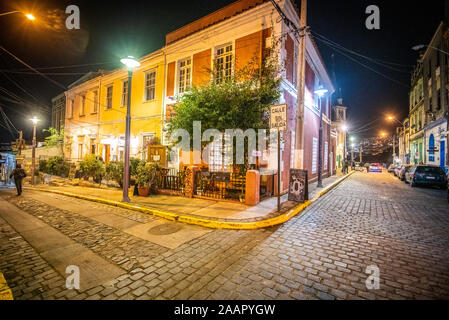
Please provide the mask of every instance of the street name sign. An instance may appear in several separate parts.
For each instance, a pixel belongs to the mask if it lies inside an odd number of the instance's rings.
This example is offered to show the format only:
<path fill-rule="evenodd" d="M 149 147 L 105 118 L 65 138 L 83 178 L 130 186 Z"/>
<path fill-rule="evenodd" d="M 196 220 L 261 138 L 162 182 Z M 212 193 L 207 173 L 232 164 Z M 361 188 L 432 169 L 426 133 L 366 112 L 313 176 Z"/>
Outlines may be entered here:
<path fill-rule="evenodd" d="M 284 104 L 282 105 L 272 106 L 270 110 L 270 128 L 272 129 L 276 129 L 280 131 L 286 131 L 287 129 L 287 106 L 288 105 Z"/>

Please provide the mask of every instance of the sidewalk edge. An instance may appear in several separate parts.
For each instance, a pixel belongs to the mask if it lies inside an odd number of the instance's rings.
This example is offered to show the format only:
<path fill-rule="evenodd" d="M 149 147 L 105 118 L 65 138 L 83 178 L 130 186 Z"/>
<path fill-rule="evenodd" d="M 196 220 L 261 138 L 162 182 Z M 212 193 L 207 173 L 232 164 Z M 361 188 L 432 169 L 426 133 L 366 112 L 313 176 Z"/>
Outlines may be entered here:
<path fill-rule="evenodd" d="M 306 208 L 333 189 L 355 172 L 353 171 L 338 180 L 322 190 L 311 200 L 297 206 L 291 209 L 285 213 L 273 218 L 265 220 L 252 222 L 231 222 L 211 220 L 204 218 L 200 218 L 175 214 L 147 208 L 117 201 L 82 195 L 62 191 L 47 189 L 43 189 L 32 187 L 26 187 L 26 189 L 63 195 L 76 198 L 95 202 L 110 205 L 144 213 L 169 220 L 216 229 L 252 230 L 270 227 L 285 223 L 305 210 Z"/>
<path fill-rule="evenodd" d="M 1 301 L 10 300 L 14 300 L 12 292 L 7 283 L 6 280 L 1 272 L 0 273 L 0 299 Z"/>

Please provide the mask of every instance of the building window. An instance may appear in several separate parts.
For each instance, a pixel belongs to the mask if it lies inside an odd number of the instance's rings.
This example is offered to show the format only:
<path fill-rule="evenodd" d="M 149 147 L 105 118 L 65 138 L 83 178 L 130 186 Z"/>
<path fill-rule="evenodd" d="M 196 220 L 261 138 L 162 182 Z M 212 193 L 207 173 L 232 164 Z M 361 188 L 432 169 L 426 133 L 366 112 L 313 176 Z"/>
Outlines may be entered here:
<path fill-rule="evenodd" d="M 79 116 L 84 116 L 85 114 L 85 95 L 82 95 L 81 98 L 80 107 L 80 111 Z"/>
<path fill-rule="evenodd" d="M 121 105 L 122 107 L 127 106 L 128 88 L 128 80 L 124 80 L 122 84 L 122 90 Z"/>
<path fill-rule="evenodd" d="M 111 85 L 106 88 L 106 108 L 107 110 L 112 109 L 112 105 L 113 91 L 113 86 Z"/>
<path fill-rule="evenodd" d="M 154 70 L 155 71 L 150 71 L 146 73 L 145 74 L 145 101 L 148 101 L 155 100 L 155 96 L 156 78 L 156 71 Z"/>
<path fill-rule="evenodd" d="M 68 104 L 67 109 L 68 107 L 67 114 L 69 119 L 72 119 L 73 117 L 73 112 L 74 100 L 72 99 L 71 98 L 68 102 Z"/>
<path fill-rule="evenodd" d="M 95 155 L 96 153 L 96 146 L 95 139 L 91 138 L 90 140 L 91 150 L 91 154 Z"/>
<path fill-rule="evenodd" d="M 141 138 L 143 138 L 142 143 L 142 159 L 148 161 L 149 161 L 148 154 L 148 149 L 154 137 L 154 134 L 146 134 Z"/>
<path fill-rule="evenodd" d="M 96 89 L 93 93 L 93 112 L 91 113 L 95 113 L 94 114 L 98 112 L 98 107 L 99 101 L 98 92 Z"/>
<path fill-rule="evenodd" d="M 313 138 L 312 153 L 312 174 L 316 174 L 317 172 L 318 153 L 318 140 L 317 138 Z"/>
<path fill-rule="evenodd" d="M 329 156 L 328 141 L 325 141 L 324 144 L 324 171 L 327 171 L 328 169 L 328 160 Z"/>
<path fill-rule="evenodd" d="M 215 83 L 219 84 L 230 79 L 232 75 L 233 64 L 232 60 L 234 55 L 232 54 L 233 48 L 232 44 L 228 44 L 230 45 L 225 45 L 217 48 L 215 58 L 215 68 L 216 76 Z"/>
<path fill-rule="evenodd" d="M 190 88 L 191 84 L 191 59 L 189 58 L 179 62 L 179 74 L 178 89 L 178 93 L 183 93 L 187 91 Z"/>
<path fill-rule="evenodd" d="M 83 143 L 79 142 L 81 143 L 78 143 L 78 159 L 83 159 L 84 153 L 83 147 Z M 78 140 L 81 141 L 85 138 L 84 137 L 80 138 L 79 136 Z"/>

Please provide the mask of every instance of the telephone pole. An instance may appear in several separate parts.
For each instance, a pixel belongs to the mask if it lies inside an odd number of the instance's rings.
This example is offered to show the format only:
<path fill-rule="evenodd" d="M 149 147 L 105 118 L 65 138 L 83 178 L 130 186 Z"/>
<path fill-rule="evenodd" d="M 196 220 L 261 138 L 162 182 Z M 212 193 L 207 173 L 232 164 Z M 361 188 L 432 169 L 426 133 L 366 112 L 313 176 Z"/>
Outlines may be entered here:
<path fill-rule="evenodd" d="M 301 0 L 300 19 L 299 47 L 298 63 L 297 90 L 296 122 L 295 131 L 295 160 L 294 167 L 298 169 L 304 169 L 304 137 L 303 133 L 304 127 L 304 116 L 305 74 L 306 31 L 307 23 L 307 0 Z"/>

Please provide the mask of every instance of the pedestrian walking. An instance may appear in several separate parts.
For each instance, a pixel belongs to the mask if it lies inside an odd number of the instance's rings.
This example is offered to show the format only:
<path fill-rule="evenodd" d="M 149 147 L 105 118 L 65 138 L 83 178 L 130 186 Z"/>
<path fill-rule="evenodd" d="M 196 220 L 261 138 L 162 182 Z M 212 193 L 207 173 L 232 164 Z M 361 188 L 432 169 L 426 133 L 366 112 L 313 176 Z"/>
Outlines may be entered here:
<path fill-rule="evenodd" d="M 12 171 L 10 175 L 10 179 L 13 178 L 14 178 L 14 180 L 18 195 L 20 196 L 22 193 L 22 180 L 27 176 L 23 168 L 22 170 L 21 164 L 17 164 L 15 169 Z"/>

